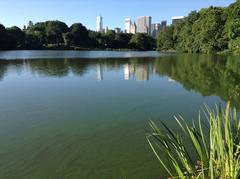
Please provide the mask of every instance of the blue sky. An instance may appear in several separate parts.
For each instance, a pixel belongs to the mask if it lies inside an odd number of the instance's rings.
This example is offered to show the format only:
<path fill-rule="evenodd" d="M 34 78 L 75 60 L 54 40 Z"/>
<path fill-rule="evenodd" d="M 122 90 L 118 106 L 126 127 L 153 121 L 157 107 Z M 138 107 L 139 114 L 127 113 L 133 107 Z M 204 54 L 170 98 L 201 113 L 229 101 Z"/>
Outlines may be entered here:
<path fill-rule="evenodd" d="M 60 20 L 65 22 L 69 25 L 75 22 L 81 22 L 89 29 L 95 29 L 96 23 L 96 18 L 100 13 L 103 17 L 104 25 L 111 28 L 118 27 L 124 28 L 124 18 L 129 17 L 134 20 L 139 16 L 148 15 L 153 17 L 153 22 L 159 22 L 162 20 L 168 20 L 169 25 L 172 16 L 182 16 L 186 15 L 193 10 L 198 10 L 205 7 L 214 6 L 226 6 L 234 2 L 236 0 L 0 0 L 0 23 L 4 24 L 7 28 L 14 25 L 21 27 L 30 20 L 34 22 L 49 20 Z"/>

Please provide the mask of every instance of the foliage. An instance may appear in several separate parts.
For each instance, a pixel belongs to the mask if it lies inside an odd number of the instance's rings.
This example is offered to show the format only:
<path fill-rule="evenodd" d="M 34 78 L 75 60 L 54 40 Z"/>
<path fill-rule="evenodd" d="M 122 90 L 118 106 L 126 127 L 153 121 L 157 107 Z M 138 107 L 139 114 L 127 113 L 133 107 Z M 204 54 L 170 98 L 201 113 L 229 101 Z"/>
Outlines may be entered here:
<path fill-rule="evenodd" d="M 192 12 L 185 18 L 180 22 L 168 27 L 159 33 L 157 41 L 157 48 L 160 50 L 177 50 L 182 52 L 199 53 L 210 53 L 223 51 L 228 49 L 234 52 L 239 52 L 239 51 L 234 44 L 237 42 L 237 38 L 240 37 L 240 2 L 238 1 L 225 8 L 215 7 L 211 7 L 202 9 L 198 12 L 194 11 Z"/>
<path fill-rule="evenodd" d="M 204 111 L 207 119 L 207 127 L 204 121 L 200 114 L 197 125 L 194 121 L 192 125 L 190 125 L 181 117 L 175 118 L 182 131 L 185 135 L 184 137 L 170 129 L 163 123 L 162 123 L 164 130 L 160 129 L 152 120 L 150 124 L 152 132 L 147 135 L 147 140 L 154 153 L 161 164 L 172 178 L 179 178 L 183 179 L 188 178 L 209 178 L 213 179 L 218 178 L 226 178 L 238 179 L 240 176 L 240 122 L 237 118 L 236 110 L 229 112 L 229 105 L 227 105 L 226 113 L 221 110 L 211 110 L 208 108 Z M 186 139 L 190 143 L 190 147 L 186 148 Z"/>
<path fill-rule="evenodd" d="M 182 84 L 185 89 L 189 90 L 193 90 L 205 96 L 219 96 L 223 101 L 231 100 L 231 104 L 237 107 L 240 107 L 239 101 L 240 101 L 239 95 L 240 93 L 240 62 L 238 57 L 231 56 L 225 57 L 226 56 L 214 55 L 184 54 L 180 54 L 176 57 L 167 56 L 169 57 L 159 57 L 155 62 L 154 66 L 157 74 L 167 76 L 176 81 Z"/>
<path fill-rule="evenodd" d="M 1 44 L 0 46 L 0 50 L 14 49 L 18 48 L 19 49 L 69 49 L 91 49 L 95 48 L 106 49 L 129 49 L 131 48 L 141 50 L 151 50 L 155 49 L 155 40 L 149 36 L 145 35 L 137 35 L 132 38 L 133 34 L 117 33 L 113 30 L 109 30 L 105 33 L 96 32 L 89 30 L 84 26 L 80 23 L 75 23 L 68 27 L 64 22 L 58 21 L 48 21 L 44 22 L 39 22 L 34 24 L 30 22 L 28 27 L 22 30 L 15 26 L 7 29 L 2 25 L 0 25 L 0 40 Z M 131 39 L 133 41 L 130 43 Z"/>
<path fill-rule="evenodd" d="M 130 41 L 130 44 L 131 48 L 139 50 L 148 50 L 155 49 L 155 43 L 156 45 L 155 39 L 154 39 L 146 34 L 142 33 L 138 33 L 133 35 Z"/>
<path fill-rule="evenodd" d="M 25 40 L 25 33 L 19 28 L 15 26 L 12 27 L 7 29 L 7 32 L 9 36 L 12 40 L 14 46 L 19 47 L 17 46 L 22 46 L 24 44 Z"/>
<path fill-rule="evenodd" d="M 164 28 L 160 33 L 159 32 L 157 43 L 158 50 L 172 50 L 176 47 L 174 47 L 175 44 L 173 36 L 173 28 L 172 26 Z"/>

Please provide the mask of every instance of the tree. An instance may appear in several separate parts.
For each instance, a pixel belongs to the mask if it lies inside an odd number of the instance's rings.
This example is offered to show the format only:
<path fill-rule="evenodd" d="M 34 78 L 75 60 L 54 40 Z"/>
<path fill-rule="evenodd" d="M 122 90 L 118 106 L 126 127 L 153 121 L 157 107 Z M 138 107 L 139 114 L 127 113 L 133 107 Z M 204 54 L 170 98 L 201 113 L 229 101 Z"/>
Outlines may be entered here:
<path fill-rule="evenodd" d="M 25 40 L 25 33 L 19 28 L 15 26 L 12 27 L 7 29 L 7 32 L 9 36 L 12 39 L 12 43 L 13 41 L 15 47 L 20 47 L 24 44 Z"/>
<path fill-rule="evenodd" d="M 26 34 L 25 43 L 25 48 L 28 49 L 40 49 L 44 48 L 42 46 L 42 44 L 40 40 L 37 35 L 32 34 L 30 33 L 31 34 Z"/>
<path fill-rule="evenodd" d="M 7 50 L 16 48 L 16 43 L 13 37 L 11 37 L 8 33 L 7 29 L 1 24 L 0 25 L 0 50 Z"/>
<path fill-rule="evenodd" d="M 165 27 L 159 34 L 157 38 L 157 49 L 160 50 L 173 50 L 175 47 L 175 42 L 173 38 L 173 30 L 174 30 L 173 26 L 169 26 L 171 27 Z"/>
<path fill-rule="evenodd" d="M 156 44 L 155 39 L 154 39 L 146 34 L 140 33 L 138 33 L 133 35 L 130 41 L 130 47 L 134 49 L 141 50 L 151 50 L 155 48 Z"/>
<path fill-rule="evenodd" d="M 70 31 L 72 35 L 73 39 L 73 41 L 74 45 L 81 46 L 87 46 L 89 38 L 89 36 L 87 35 L 89 35 L 88 31 L 85 26 L 84 26 L 80 23 L 76 23 L 74 24 L 70 27 Z"/>
<path fill-rule="evenodd" d="M 69 30 L 67 25 L 63 22 L 59 21 L 49 21 L 45 22 L 45 30 L 47 38 L 48 45 L 49 44 L 59 44 L 63 43 L 63 41 L 62 34 L 68 32 L 68 30 Z"/>
<path fill-rule="evenodd" d="M 73 36 L 71 32 L 66 32 L 68 33 L 64 33 L 62 34 L 63 36 L 64 43 L 66 47 L 70 47 L 73 41 Z"/>

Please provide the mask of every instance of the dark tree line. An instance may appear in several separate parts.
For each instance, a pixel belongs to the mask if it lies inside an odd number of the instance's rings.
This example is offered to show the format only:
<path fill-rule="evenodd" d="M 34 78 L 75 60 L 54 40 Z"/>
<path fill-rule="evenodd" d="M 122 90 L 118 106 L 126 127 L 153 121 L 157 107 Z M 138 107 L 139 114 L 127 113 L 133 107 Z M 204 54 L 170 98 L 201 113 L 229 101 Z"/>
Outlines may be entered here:
<path fill-rule="evenodd" d="M 87 28 L 80 23 L 76 23 L 68 27 L 64 22 L 58 21 L 47 21 L 45 22 L 40 22 L 35 24 L 31 23 L 28 27 L 22 30 L 15 26 L 10 28 L 6 28 L 0 24 L 0 50 L 19 49 L 125 49 L 148 50 L 154 50 L 156 47 L 156 40 L 146 34 L 134 34 L 116 33 L 112 30 L 109 30 L 105 33 L 100 33 L 88 30 Z"/>
<path fill-rule="evenodd" d="M 159 33 L 157 41 L 157 48 L 160 50 L 177 50 L 182 52 L 197 53 L 210 53 L 215 52 L 226 51 L 236 53 L 240 53 L 240 0 L 237 0 L 236 2 L 225 8 L 217 7 L 211 7 L 203 9 L 198 12 L 194 11 L 189 14 L 185 19 L 180 22 L 166 28 L 161 32 Z"/>

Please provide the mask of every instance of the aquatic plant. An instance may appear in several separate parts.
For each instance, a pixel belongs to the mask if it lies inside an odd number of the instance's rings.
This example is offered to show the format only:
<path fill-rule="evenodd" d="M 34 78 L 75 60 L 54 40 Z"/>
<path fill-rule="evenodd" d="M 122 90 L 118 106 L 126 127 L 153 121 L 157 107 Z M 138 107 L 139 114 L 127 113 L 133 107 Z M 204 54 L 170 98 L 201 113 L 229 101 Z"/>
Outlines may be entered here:
<path fill-rule="evenodd" d="M 155 122 L 150 121 L 151 132 L 147 134 L 146 138 L 151 148 L 158 160 L 171 178 L 179 178 L 183 179 L 190 178 L 198 178 L 205 179 L 203 178 L 220 179 L 236 179 L 240 177 L 240 123 L 238 119 L 236 110 L 230 110 L 230 105 L 228 102 L 226 111 L 219 108 L 212 110 L 206 106 L 203 111 L 199 116 L 198 123 L 194 122 L 190 125 L 181 117 L 175 117 L 182 135 L 169 128 L 168 126 L 161 122 L 161 127 L 158 127 Z"/>

